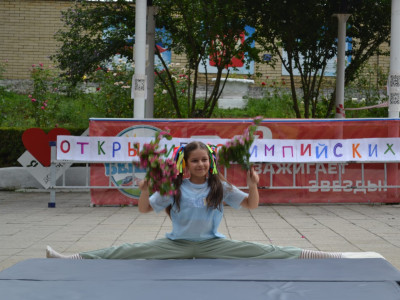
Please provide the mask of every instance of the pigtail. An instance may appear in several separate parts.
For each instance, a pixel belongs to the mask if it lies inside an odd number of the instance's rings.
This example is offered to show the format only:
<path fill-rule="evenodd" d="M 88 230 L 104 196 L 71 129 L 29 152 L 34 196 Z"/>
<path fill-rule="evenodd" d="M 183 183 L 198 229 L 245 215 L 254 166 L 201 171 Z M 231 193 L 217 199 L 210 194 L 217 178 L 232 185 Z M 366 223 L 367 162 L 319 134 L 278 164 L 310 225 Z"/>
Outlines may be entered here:
<path fill-rule="evenodd" d="M 218 171 L 217 164 L 216 146 L 208 144 L 204 146 L 206 146 L 209 152 L 210 166 L 208 180 L 208 186 L 211 188 L 207 196 L 206 200 L 208 208 L 217 209 L 221 210 L 223 195 L 223 188 L 222 184 L 221 179 L 223 180 L 223 178 Z"/>
<path fill-rule="evenodd" d="M 208 208 L 221 210 L 222 205 L 223 193 L 223 188 L 220 176 L 219 174 L 210 174 L 208 178 L 208 184 L 210 188 L 210 190 L 208 194 L 206 199 L 207 205 Z"/>
<path fill-rule="evenodd" d="M 183 179 L 183 173 L 186 166 L 185 158 L 184 156 L 184 152 L 185 146 L 181 146 L 175 148 L 172 156 L 176 164 L 177 169 L 178 171 L 178 175 L 176 179 L 174 181 L 175 191 L 173 204 L 169 205 L 166 209 L 166 213 L 171 217 L 170 212 L 173 206 L 175 205 L 178 211 L 180 210 L 180 205 L 181 193 L 180 186 L 182 185 Z"/>
<path fill-rule="evenodd" d="M 169 217 L 171 217 L 170 212 L 173 206 L 175 205 L 178 211 L 180 210 L 180 205 L 181 193 L 180 186 L 182 185 L 183 179 L 183 173 L 178 175 L 174 182 L 174 184 L 176 191 L 173 197 L 174 197 L 174 200 L 172 204 L 168 206 L 165 210 Z"/>

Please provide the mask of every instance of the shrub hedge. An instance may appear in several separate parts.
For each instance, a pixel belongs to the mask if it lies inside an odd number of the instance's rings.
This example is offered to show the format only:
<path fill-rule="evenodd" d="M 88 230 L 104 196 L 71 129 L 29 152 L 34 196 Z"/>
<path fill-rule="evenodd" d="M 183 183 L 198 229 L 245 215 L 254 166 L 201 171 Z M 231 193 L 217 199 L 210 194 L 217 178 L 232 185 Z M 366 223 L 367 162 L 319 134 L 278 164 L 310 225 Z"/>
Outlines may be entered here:
<path fill-rule="evenodd" d="M 11 167 L 20 166 L 17 160 L 26 150 L 23 144 L 22 139 L 22 135 L 27 128 L 0 128 L 0 167 Z M 81 135 L 87 128 L 64 128 L 70 131 L 71 135 Z M 54 128 L 44 128 L 43 130 L 47 133 Z"/>

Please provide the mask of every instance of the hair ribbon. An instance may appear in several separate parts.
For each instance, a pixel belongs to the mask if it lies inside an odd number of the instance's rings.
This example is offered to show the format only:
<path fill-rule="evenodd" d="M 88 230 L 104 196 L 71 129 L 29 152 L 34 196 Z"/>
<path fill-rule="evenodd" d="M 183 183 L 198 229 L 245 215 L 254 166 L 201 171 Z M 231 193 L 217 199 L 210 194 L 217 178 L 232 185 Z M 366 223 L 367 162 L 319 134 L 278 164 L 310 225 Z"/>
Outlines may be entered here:
<path fill-rule="evenodd" d="M 212 174 L 218 174 L 218 171 L 216 161 L 216 148 L 214 145 L 206 144 L 207 147 L 209 151 L 210 161 L 210 168 L 209 172 Z"/>
<path fill-rule="evenodd" d="M 176 162 L 176 166 L 179 173 L 182 174 L 184 169 L 186 166 L 185 160 L 184 157 L 184 146 L 179 146 L 181 147 L 175 147 L 173 155 L 174 161 Z"/>

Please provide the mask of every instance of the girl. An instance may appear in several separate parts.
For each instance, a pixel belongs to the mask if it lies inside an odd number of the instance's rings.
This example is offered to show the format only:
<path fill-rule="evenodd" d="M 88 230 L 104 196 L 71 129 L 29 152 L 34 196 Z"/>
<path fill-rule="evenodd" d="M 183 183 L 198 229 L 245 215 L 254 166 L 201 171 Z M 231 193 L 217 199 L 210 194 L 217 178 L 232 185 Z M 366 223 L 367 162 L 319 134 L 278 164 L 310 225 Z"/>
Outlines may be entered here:
<path fill-rule="evenodd" d="M 143 180 L 140 184 L 141 193 L 138 203 L 139 212 L 146 213 L 152 211 L 159 212 L 165 209 L 171 218 L 173 227 L 172 232 L 167 234 L 166 238 L 144 243 L 125 244 L 118 246 L 66 256 L 58 253 L 48 246 L 46 252 L 48 258 L 121 259 L 174 259 L 197 258 L 217 258 L 232 259 L 249 258 L 266 259 L 289 258 L 326 258 L 357 257 L 378 257 L 373 253 L 359 253 L 363 255 L 352 253 L 330 253 L 318 251 L 305 250 L 295 247 L 282 247 L 227 239 L 217 231 L 223 216 L 223 202 L 237 209 L 241 207 L 252 209 L 257 208 L 259 203 L 259 196 L 257 186 L 259 178 L 252 167 L 247 173 L 248 194 L 229 184 L 217 171 L 215 151 L 203 143 L 196 141 L 180 148 L 176 156 L 178 169 L 182 170 L 186 168 L 189 174 L 188 178 L 183 178 L 183 172 L 180 173 L 175 183 L 177 192 L 175 196 L 162 196 L 157 192 L 150 196 L 147 182 Z"/>

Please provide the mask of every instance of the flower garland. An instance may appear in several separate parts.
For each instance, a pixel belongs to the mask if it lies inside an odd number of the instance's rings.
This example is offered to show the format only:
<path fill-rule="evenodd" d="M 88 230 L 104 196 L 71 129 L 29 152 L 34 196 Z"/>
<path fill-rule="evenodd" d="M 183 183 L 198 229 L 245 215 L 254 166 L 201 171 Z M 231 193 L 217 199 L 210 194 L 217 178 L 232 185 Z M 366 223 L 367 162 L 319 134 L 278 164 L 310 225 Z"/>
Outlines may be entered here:
<path fill-rule="evenodd" d="M 219 149 L 218 154 L 218 160 L 219 164 L 226 167 L 230 167 L 230 163 L 234 162 L 238 163 L 244 170 L 249 170 L 251 165 L 249 159 L 250 161 L 250 148 L 254 140 L 254 134 L 258 125 L 260 124 L 263 118 L 261 117 L 257 117 L 253 120 L 253 124 L 247 128 L 244 132 L 242 136 L 237 136 L 229 141 Z"/>
<path fill-rule="evenodd" d="M 178 175 L 178 172 L 175 161 L 171 159 L 162 159 L 161 157 L 166 153 L 166 149 L 159 150 L 159 142 L 164 138 L 171 141 L 172 137 L 169 133 L 169 129 L 168 131 L 157 132 L 154 141 L 152 141 L 148 144 L 143 144 L 143 149 L 139 152 L 140 163 L 140 167 L 147 169 L 145 178 L 148 182 L 150 193 L 158 192 L 162 195 L 174 195 L 176 192 L 174 182 Z"/>

